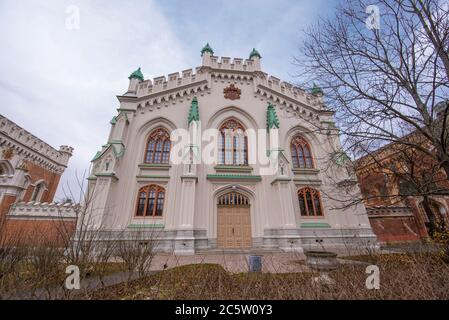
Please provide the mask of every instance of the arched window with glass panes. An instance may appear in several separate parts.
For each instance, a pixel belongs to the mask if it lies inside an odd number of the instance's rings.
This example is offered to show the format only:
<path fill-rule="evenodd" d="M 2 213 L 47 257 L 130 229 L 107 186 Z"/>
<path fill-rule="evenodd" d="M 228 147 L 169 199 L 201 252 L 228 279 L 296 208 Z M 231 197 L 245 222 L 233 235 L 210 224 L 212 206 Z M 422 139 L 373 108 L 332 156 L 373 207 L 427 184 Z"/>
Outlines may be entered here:
<path fill-rule="evenodd" d="M 137 202 L 136 215 L 138 217 L 162 217 L 164 205 L 165 197 L 165 188 L 155 185 L 149 185 L 139 189 Z"/>
<path fill-rule="evenodd" d="M 144 162 L 150 164 L 168 164 L 170 155 L 171 145 L 170 136 L 168 132 L 164 129 L 158 128 L 151 133 L 149 137 L 146 145 L 146 149 Z"/>
<path fill-rule="evenodd" d="M 293 168 L 300 169 L 306 168 L 310 168 L 310 169 L 314 168 L 314 162 L 311 151 L 310 146 L 306 140 L 302 136 L 297 135 L 292 139 L 290 147 L 291 149 L 292 160 Z"/>
<path fill-rule="evenodd" d="M 248 154 L 247 137 L 245 134 L 245 129 L 241 123 L 234 119 L 230 119 L 225 121 L 220 128 L 220 134 L 218 140 L 219 156 L 218 163 L 221 165 L 228 165 L 241 166 L 248 165 Z"/>
<path fill-rule="evenodd" d="M 312 217 L 318 217 L 323 216 L 323 209 L 320 194 L 318 190 L 309 187 L 305 187 L 298 190 L 298 197 L 301 216 Z"/>

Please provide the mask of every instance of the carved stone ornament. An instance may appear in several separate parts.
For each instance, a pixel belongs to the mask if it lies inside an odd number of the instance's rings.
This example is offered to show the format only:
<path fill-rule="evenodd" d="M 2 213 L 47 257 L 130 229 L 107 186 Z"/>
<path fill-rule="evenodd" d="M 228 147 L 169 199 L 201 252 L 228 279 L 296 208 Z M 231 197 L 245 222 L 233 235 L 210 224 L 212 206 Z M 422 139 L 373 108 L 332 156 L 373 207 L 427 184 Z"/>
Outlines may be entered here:
<path fill-rule="evenodd" d="M 224 96 L 224 98 L 227 99 L 233 100 L 240 99 L 241 91 L 240 89 L 234 86 L 234 84 L 229 84 L 231 85 L 227 87 L 223 90 Z"/>
<path fill-rule="evenodd" d="M 13 157 L 14 153 L 13 149 L 11 148 L 8 148 L 4 149 L 2 153 L 3 159 L 8 160 L 9 160 Z"/>

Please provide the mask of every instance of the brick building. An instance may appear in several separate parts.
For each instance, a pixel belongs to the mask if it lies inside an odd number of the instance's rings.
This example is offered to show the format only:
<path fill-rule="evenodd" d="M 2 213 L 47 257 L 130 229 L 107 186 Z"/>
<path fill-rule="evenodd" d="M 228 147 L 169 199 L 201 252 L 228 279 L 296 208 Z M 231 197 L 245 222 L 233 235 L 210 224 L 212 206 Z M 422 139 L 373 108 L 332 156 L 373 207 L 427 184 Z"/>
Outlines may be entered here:
<path fill-rule="evenodd" d="M 355 166 L 370 223 L 380 243 L 420 241 L 431 236 L 436 226 L 448 229 L 449 225 L 449 183 L 445 173 L 433 160 L 406 144 L 391 143 L 356 161 Z M 411 145 L 419 145 L 431 151 L 432 146 L 415 131 L 403 138 Z"/>
<path fill-rule="evenodd" d="M 62 205 L 52 203 L 61 177 L 72 154 L 73 148 L 68 146 L 62 146 L 57 150 L 0 114 L 0 235 L 3 240 L 5 236 L 18 235 L 25 236 L 29 238 L 45 235 L 46 240 L 54 240 L 56 236 L 56 230 L 59 224 L 64 224 L 64 228 L 73 228 L 75 222 L 73 214 L 69 212 L 73 205 L 65 205 L 62 210 Z M 56 212 L 65 212 L 60 215 Z"/>

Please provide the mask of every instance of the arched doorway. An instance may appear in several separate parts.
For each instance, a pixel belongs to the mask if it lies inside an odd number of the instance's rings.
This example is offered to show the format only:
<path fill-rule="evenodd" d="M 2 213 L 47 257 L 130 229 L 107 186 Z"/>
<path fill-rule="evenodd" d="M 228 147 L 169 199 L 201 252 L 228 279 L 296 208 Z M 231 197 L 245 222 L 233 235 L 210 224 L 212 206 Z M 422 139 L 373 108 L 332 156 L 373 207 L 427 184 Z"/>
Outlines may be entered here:
<path fill-rule="evenodd" d="M 248 198 L 244 195 L 237 192 L 229 192 L 219 197 L 217 204 L 217 220 L 218 224 L 217 233 L 218 248 L 231 249 L 252 248 L 250 208 L 250 203 Z"/>

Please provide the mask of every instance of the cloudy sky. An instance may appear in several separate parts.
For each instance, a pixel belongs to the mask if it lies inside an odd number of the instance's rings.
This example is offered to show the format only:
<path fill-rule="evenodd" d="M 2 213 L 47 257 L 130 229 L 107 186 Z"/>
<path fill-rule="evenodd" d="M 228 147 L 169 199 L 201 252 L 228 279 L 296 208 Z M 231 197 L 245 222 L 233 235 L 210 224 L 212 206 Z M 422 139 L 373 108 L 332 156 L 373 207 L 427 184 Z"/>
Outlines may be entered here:
<path fill-rule="evenodd" d="M 198 66 L 201 62 L 199 52 L 205 43 L 209 42 L 218 56 L 246 58 L 254 46 L 262 54 L 262 70 L 286 81 L 294 82 L 295 71 L 292 60 L 301 41 L 301 31 L 321 16 L 329 14 L 335 9 L 335 3 L 328 0 L 269 0 L 224 0 L 122 1 L 100 0 L 73 1 L 57 0 L 52 1 L 0 0 L 0 41 L 2 45 L 0 64 L 0 113 L 56 148 L 65 143 L 76 148 L 61 181 L 57 198 L 64 197 L 63 186 L 71 185 L 76 192 L 75 175 L 81 176 L 89 167 L 90 161 L 97 150 L 106 142 L 110 127 L 109 121 L 116 112 L 118 102 L 115 96 L 126 92 L 129 74 L 140 65 L 146 79 Z M 75 12 L 79 12 L 79 29 L 76 24 Z"/>

